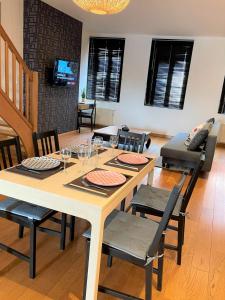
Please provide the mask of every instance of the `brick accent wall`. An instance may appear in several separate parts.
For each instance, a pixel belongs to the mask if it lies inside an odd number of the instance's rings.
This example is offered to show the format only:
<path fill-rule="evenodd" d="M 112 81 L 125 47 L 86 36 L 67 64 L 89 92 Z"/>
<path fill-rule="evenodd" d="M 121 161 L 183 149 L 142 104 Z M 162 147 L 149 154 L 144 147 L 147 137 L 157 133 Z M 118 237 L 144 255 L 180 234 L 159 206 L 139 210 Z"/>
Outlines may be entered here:
<path fill-rule="evenodd" d="M 43 131 L 58 128 L 59 132 L 66 132 L 76 129 L 77 121 L 77 107 L 79 88 L 79 78 L 81 49 L 82 27 L 81 22 L 67 15 L 39 0 L 24 0 L 24 58 L 29 67 L 33 70 L 39 72 L 39 103 L 38 130 Z M 65 87 L 53 86 L 49 83 L 48 78 L 49 69 L 53 67 L 55 58 L 60 58 L 75 61 L 77 64 L 77 81 L 75 87 Z"/>

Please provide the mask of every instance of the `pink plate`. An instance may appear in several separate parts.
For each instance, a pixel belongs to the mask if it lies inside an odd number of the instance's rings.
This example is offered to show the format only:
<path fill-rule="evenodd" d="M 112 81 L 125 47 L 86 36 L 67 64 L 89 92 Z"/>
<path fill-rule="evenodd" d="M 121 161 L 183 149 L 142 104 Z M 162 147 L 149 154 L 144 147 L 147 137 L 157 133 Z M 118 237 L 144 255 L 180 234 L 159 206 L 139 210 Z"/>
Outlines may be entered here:
<path fill-rule="evenodd" d="M 144 156 L 139 154 L 127 153 L 129 154 L 122 154 L 117 157 L 119 161 L 127 164 L 136 165 L 140 165 L 148 163 L 148 159 Z"/>
<path fill-rule="evenodd" d="M 110 171 L 100 170 L 98 171 L 93 171 L 89 173 L 86 175 L 86 179 L 93 184 L 103 186 L 117 186 L 122 184 L 126 182 L 126 177 L 123 175 L 119 173 Z"/>

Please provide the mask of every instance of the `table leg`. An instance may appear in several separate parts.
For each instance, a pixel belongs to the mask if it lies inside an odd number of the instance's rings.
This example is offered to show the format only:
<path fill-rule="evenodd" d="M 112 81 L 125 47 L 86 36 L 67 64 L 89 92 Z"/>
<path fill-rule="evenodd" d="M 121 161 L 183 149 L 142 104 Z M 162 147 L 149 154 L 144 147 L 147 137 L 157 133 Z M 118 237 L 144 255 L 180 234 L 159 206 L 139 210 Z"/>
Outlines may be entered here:
<path fill-rule="evenodd" d="M 91 232 L 91 236 L 90 251 L 89 256 L 88 273 L 87 282 L 86 295 L 85 300 L 96 300 L 97 298 L 98 289 L 99 275 L 101 257 L 102 249 L 102 241 L 103 237 L 104 221 L 102 217 L 102 215 L 100 218 L 96 219 L 96 221 L 92 223 Z"/>
<path fill-rule="evenodd" d="M 154 167 L 152 170 L 148 175 L 147 183 L 148 185 L 152 185 L 153 184 L 154 172 Z"/>

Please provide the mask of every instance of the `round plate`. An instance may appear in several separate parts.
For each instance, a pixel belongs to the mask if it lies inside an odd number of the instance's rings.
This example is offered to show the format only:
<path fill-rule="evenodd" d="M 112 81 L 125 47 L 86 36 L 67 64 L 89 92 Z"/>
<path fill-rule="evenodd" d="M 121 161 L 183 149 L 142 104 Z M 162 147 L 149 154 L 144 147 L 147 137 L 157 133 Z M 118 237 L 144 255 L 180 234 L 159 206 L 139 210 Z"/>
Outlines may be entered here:
<path fill-rule="evenodd" d="M 34 158 L 29 158 L 22 161 L 22 166 L 28 169 L 30 169 L 38 171 L 45 171 L 50 170 L 56 168 L 60 166 L 60 161 L 52 158 L 44 157 L 32 157 Z"/>
<path fill-rule="evenodd" d="M 139 154 L 133 154 L 127 153 L 129 154 L 122 154 L 117 157 L 117 159 L 121 162 L 128 164 L 135 165 L 140 165 L 148 163 L 148 159 L 144 156 Z"/>
<path fill-rule="evenodd" d="M 91 172 L 86 175 L 86 179 L 91 183 L 95 184 L 95 185 L 112 187 L 120 185 L 126 182 L 126 177 L 123 175 L 119 173 L 110 171 L 100 170 L 98 171 L 93 171 Z"/>

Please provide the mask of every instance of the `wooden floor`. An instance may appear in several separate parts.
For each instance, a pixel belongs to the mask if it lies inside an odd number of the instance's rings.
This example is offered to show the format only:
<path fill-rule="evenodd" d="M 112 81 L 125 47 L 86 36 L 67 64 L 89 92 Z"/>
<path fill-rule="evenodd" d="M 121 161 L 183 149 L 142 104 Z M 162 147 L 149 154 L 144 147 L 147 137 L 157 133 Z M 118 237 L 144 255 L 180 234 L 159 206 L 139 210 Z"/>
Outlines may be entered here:
<path fill-rule="evenodd" d="M 163 286 L 162 292 L 156 291 L 154 280 L 153 295 L 153 300 L 225 300 L 225 294 L 225 175 L 225 148 L 217 148 L 213 168 L 208 177 L 200 178 L 188 208 L 189 213 L 185 235 L 185 240 L 182 265 L 177 267 L 174 252 L 166 250 Z M 46 300 L 55 299 L 70 300 L 81 299 L 83 279 L 85 244 L 81 234 L 89 225 L 83 220 L 79 220 L 76 229 L 76 240 L 68 245 L 64 252 L 59 251 L 59 242 L 57 238 L 50 237 L 43 233 L 38 233 L 37 254 L 37 278 L 33 280 L 28 279 L 28 264 L 0 250 L 0 300 Z M 101 269 L 100 282 L 105 285 L 144 298 L 144 271 L 128 263 L 116 259 L 111 269 L 106 268 L 106 259 L 103 255 Z M 29 251 L 29 233 L 27 230 L 23 240 L 17 239 L 17 226 L 9 221 L 1 220 L 0 225 L 0 240 L 20 250 Z M 167 188 L 171 188 L 179 178 L 179 174 L 155 168 L 154 185 Z M 61 135 L 60 140 L 61 145 L 70 145 L 82 142 L 90 135 L 89 133 L 78 135 L 74 133 Z M 161 145 L 165 143 L 165 139 L 153 138 L 152 145 L 149 150 L 154 156 L 158 154 Z M 98 299 L 114 299 L 100 293 Z M 168 237 L 169 241 L 174 241 L 174 235 L 169 232 Z"/>

